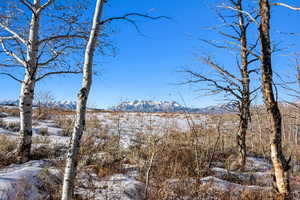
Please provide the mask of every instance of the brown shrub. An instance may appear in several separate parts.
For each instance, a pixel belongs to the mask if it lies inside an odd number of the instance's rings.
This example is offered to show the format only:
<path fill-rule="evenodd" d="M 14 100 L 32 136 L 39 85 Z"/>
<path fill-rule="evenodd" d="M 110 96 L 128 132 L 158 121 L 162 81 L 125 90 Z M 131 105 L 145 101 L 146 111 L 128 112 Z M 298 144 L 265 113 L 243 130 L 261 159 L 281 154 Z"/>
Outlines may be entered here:
<path fill-rule="evenodd" d="M 1 135 L 0 136 L 0 167 L 4 167 L 16 162 L 16 158 L 13 152 L 16 148 L 16 142 L 13 140 L 12 140 L 5 136 Z"/>
<path fill-rule="evenodd" d="M 74 125 L 74 121 L 73 117 L 66 115 L 59 115 L 61 116 L 56 116 L 54 120 L 56 124 L 59 128 L 62 128 L 62 136 L 71 136 L 73 131 Z"/>
<path fill-rule="evenodd" d="M 1 106 L 0 108 L 0 112 L 3 112 L 8 114 L 12 116 L 19 117 L 20 115 L 19 109 L 14 107 Z"/>

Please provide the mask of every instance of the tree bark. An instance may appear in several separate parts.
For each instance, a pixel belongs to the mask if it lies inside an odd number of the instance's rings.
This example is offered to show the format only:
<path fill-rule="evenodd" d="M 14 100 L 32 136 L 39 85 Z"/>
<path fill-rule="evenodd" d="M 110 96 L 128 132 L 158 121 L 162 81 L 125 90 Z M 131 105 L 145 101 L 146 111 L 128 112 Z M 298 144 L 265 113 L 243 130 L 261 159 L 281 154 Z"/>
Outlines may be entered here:
<path fill-rule="evenodd" d="M 260 0 L 260 12 L 261 16 L 260 33 L 261 48 L 262 72 L 262 88 L 264 100 L 267 110 L 271 120 L 271 136 L 270 140 L 271 152 L 271 157 L 273 164 L 275 175 L 276 186 L 278 191 L 284 198 L 288 198 L 290 192 L 289 181 L 289 176 L 288 172 L 290 168 L 289 163 L 284 156 L 282 149 L 282 120 L 280 111 L 278 105 L 277 101 L 274 96 L 273 87 L 272 85 L 273 81 L 273 76 L 271 58 L 271 50 L 270 27 L 270 5 L 268 0 Z"/>
<path fill-rule="evenodd" d="M 65 169 L 63 184 L 62 196 L 62 200 L 71 200 L 73 195 L 74 186 L 74 182 L 76 175 L 77 162 L 80 145 L 81 136 L 82 136 L 85 125 L 86 111 L 86 106 L 89 93 L 92 81 L 92 71 L 93 57 L 100 28 L 100 22 L 103 6 L 106 0 L 97 0 L 93 21 L 92 29 L 91 30 L 89 40 L 86 47 L 84 64 L 83 69 L 83 73 L 82 88 L 78 94 L 77 98 L 76 119 L 68 151 Z"/>
<path fill-rule="evenodd" d="M 32 16 L 30 26 L 28 43 L 27 58 L 25 69 L 25 76 L 22 84 L 19 101 L 20 119 L 20 129 L 17 148 L 17 158 L 18 162 L 22 163 L 27 162 L 30 158 L 31 141 L 32 133 L 32 105 L 34 96 L 35 82 L 37 69 L 38 45 L 39 23 L 40 18 L 39 14 L 32 13 Z M 36 8 L 40 7 L 40 0 L 35 0 L 34 4 Z"/>
<path fill-rule="evenodd" d="M 240 105 L 242 106 L 240 116 L 240 130 L 238 133 L 237 138 L 238 150 L 239 154 L 239 158 L 240 170 L 244 170 L 246 163 L 247 152 L 246 143 L 246 136 L 248 128 L 249 114 L 248 115 L 249 110 L 246 105 Z"/>
<path fill-rule="evenodd" d="M 240 130 L 237 136 L 237 141 L 240 160 L 239 158 L 239 163 L 241 167 L 241 170 L 244 170 L 246 162 L 246 155 L 247 157 L 246 150 L 246 135 L 248 128 L 248 123 L 250 119 L 250 81 L 248 69 L 248 55 L 247 48 L 248 50 L 247 41 L 247 32 L 245 24 L 244 16 L 242 12 L 238 12 L 239 23 L 240 33 L 240 38 L 241 52 L 240 50 L 241 58 L 241 65 L 242 65 L 240 69 L 242 78 L 242 98 L 240 104 Z M 243 0 L 239 0 L 237 3 L 237 9 L 241 11 L 243 10 L 242 1 Z"/>
<path fill-rule="evenodd" d="M 22 84 L 21 93 L 19 101 L 20 117 L 20 130 L 19 134 L 17 152 L 17 156 L 18 162 L 22 163 L 27 162 L 30 158 L 31 141 L 32 133 L 32 108 L 34 89 L 34 84 L 35 86 L 34 80 L 31 80 L 30 75 L 26 74 L 24 82 Z"/>

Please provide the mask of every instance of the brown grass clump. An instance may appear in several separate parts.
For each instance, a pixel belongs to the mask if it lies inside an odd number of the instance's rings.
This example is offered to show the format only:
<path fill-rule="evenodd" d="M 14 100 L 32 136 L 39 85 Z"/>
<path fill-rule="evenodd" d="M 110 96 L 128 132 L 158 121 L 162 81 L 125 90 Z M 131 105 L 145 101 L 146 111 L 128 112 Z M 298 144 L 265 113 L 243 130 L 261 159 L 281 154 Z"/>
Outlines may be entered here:
<path fill-rule="evenodd" d="M 54 120 L 56 124 L 59 128 L 62 128 L 62 136 L 71 136 L 73 131 L 74 125 L 74 120 L 72 116 L 64 115 L 59 115 L 61 116 L 56 116 Z"/>
<path fill-rule="evenodd" d="M 43 136 L 48 136 L 48 127 L 44 127 L 39 129 L 39 134 Z"/>
<path fill-rule="evenodd" d="M 0 167 L 4 167 L 9 165 L 15 162 L 16 161 L 16 157 L 14 156 L 13 152 L 16 148 L 16 142 L 12 140 L 5 136 L 1 135 L 0 136 Z"/>
<path fill-rule="evenodd" d="M 19 109 L 14 107 L 1 106 L 0 108 L 0 112 L 3 112 L 8 114 L 12 116 L 18 117 L 20 116 Z"/>
<path fill-rule="evenodd" d="M 2 120 L 4 119 L 0 119 L 0 127 L 1 127 L 10 131 L 17 132 L 19 132 L 20 128 L 20 123 L 18 122 L 6 122 Z"/>
<path fill-rule="evenodd" d="M 44 120 L 51 119 L 51 118 L 53 115 L 52 110 L 51 108 L 43 107 L 39 107 L 36 109 L 34 109 L 33 113 L 33 117 L 38 120 Z"/>
<path fill-rule="evenodd" d="M 208 133 L 199 133 L 201 132 L 193 133 L 171 132 L 162 136 L 158 135 L 146 136 L 148 135 L 143 135 L 143 144 L 134 147 L 131 151 L 131 156 L 137 160 L 141 160 L 144 163 L 140 179 L 148 185 L 150 192 L 149 190 L 147 199 L 163 199 L 161 189 L 166 181 L 174 179 L 183 180 L 189 179 L 191 178 L 198 179 L 212 174 L 208 166 L 211 159 L 211 153 L 214 146 L 211 137 L 209 142 L 207 137 L 202 136 Z M 198 192 L 189 187 L 187 188 L 182 187 L 175 190 L 183 196 L 187 193 L 191 194 L 191 190 L 195 191 L 192 196 Z M 220 149 L 216 149 L 215 155 L 222 155 Z M 222 160 L 223 156 L 217 156 L 213 161 Z"/>
<path fill-rule="evenodd" d="M 100 179 L 118 173 L 124 173 L 123 164 L 131 164 L 137 166 L 140 171 L 138 179 L 146 184 L 145 194 L 147 200 L 157 200 L 189 199 L 213 199 L 228 200 L 237 198 L 232 190 L 223 192 L 215 190 L 207 184 L 203 186 L 200 179 L 214 174 L 212 167 L 221 167 L 230 170 L 230 166 L 233 162 L 232 157 L 236 158 L 236 134 L 238 130 L 238 117 L 232 114 L 220 115 L 207 115 L 207 121 L 200 124 L 190 123 L 190 131 L 183 132 L 174 125 L 162 132 L 156 133 L 159 127 L 146 123 L 148 115 L 164 117 L 171 119 L 175 117 L 201 119 L 202 115 L 183 116 L 185 114 L 163 113 L 157 114 L 145 113 L 110 112 L 106 119 L 110 119 L 113 124 L 106 124 L 105 120 L 99 119 L 94 110 L 87 115 L 85 132 L 82 138 L 78 167 L 78 172 L 95 173 Z M 248 156 L 252 156 L 270 159 L 269 132 L 267 117 L 263 109 L 253 110 L 252 122 L 247 135 L 247 146 Z M 284 127 L 283 150 L 288 155 L 292 155 L 293 165 L 300 164 L 300 152 L 297 128 L 300 116 L 297 112 L 283 110 Z M 124 133 L 122 125 L 128 123 L 126 119 L 133 116 L 137 117 L 143 126 L 133 140 L 134 144 L 128 149 L 123 149 L 120 145 L 120 135 Z M 74 121 L 72 112 L 57 110 L 51 110 L 49 115 L 63 131 L 63 135 L 70 136 L 73 130 Z M 47 148 L 47 137 L 37 137 L 34 142 L 45 144 L 33 151 L 34 159 L 56 158 L 64 154 L 59 150 Z M 244 190 L 237 199 L 245 200 L 276 199 L 273 193 L 250 190 Z M 256 185 L 255 181 L 243 180 L 229 172 L 223 179 L 233 183 L 244 185 Z M 0 148 L 0 154 L 2 160 L 2 152 L 8 152 L 15 148 L 3 142 L 4 146 Z M 64 168 L 64 159 L 56 160 L 56 165 L 63 174 Z M 171 180 L 177 180 L 179 184 L 169 188 Z M 42 129 L 42 135 L 47 135 L 47 131 Z M 150 130 L 148 135 L 145 129 Z M 130 124 L 125 126 L 131 128 Z"/>
<path fill-rule="evenodd" d="M 61 195 L 62 181 L 63 174 L 59 172 L 55 172 L 55 174 L 51 173 L 50 169 L 46 168 L 37 176 L 40 184 L 38 189 L 44 192 L 47 192 L 49 195 L 47 199 L 55 200 L 59 200 L 61 199 Z"/>

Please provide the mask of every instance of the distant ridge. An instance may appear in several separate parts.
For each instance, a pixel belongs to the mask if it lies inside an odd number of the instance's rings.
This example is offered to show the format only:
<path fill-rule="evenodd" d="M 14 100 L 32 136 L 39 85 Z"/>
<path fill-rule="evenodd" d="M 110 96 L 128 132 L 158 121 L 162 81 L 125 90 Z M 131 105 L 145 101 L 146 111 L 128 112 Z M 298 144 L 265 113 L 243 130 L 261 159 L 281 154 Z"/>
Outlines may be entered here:
<path fill-rule="evenodd" d="M 36 107 L 40 105 L 46 107 L 53 108 L 57 108 L 69 110 L 73 110 L 76 109 L 76 102 L 74 101 L 70 101 L 64 100 L 66 101 L 52 101 L 44 102 L 40 104 L 36 102 L 35 101 L 33 106 Z M 2 100 L 1 102 L 0 100 L 0 105 L 9 106 L 18 106 L 19 104 L 19 100 Z"/>
<path fill-rule="evenodd" d="M 187 112 L 191 113 L 208 114 L 222 114 L 227 113 L 234 112 L 238 111 L 235 105 L 231 103 L 225 104 L 221 104 L 214 106 L 210 106 L 202 108 L 194 108 L 186 107 L 181 105 L 175 101 L 163 101 L 141 100 L 136 100 L 134 101 L 125 101 L 117 105 L 110 108 L 110 110 L 121 111 L 125 111 L 146 112 Z"/>
<path fill-rule="evenodd" d="M 132 101 L 125 101 L 113 107 L 108 109 L 114 111 L 122 111 L 145 112 L 186 112 L 190 113 L 209 114 L 222 114 L 236 112 L 238 108 L 234 104 L 230 103 L 224 104 L 219 104 L 214 106 L 210 106 L 202 108 L 196 108 L 186 107 L 182 105 L 175 101 L 163 101 L 141 100 L 136 100 Z M 76 101 L 64 101 L 54 101 L 44 102 L 40 104 L 42 106 L 50 108 L 58 108 L 68 110 L 76 110 Z M 19 100 L 0 100 L 0 105 L 5 106 L 19 106 Z M 37 102 L 34 102 L 34 107 L 38 107 L 39 105 Z"/>

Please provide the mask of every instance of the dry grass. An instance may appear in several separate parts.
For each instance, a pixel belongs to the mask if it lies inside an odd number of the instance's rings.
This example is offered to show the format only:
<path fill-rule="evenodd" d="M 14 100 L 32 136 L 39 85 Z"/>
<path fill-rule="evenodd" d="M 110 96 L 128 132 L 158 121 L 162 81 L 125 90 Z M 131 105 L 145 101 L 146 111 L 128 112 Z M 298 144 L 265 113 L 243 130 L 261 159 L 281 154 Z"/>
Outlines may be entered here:
<path fill-rule="evenodd" d="M 0 108 L 0 112 L 3 112 L 8 114 L 12 116 L 19 117 L 20 115 L 19 109 L 14 107 L 2 106 Z"/>
<path fill-rule="evenodd" d="M 58 176 L 51 175 L 51 173 L 49 173 L 48 169 L 46 169 L 41 173 L 39 174 L 38 178 L 41 182 L 40 189 L 47 192 L 49 195 L 49 199 L 54 200 L 60 200 L 61 198 L 62 179 L 57 177 Z M 58 177 L 63 177 L 63 174 L 59 174 L 62 175 Z"/>
<path fill-rule="evenodd" d="M 91 172 L 97 174 L 100 178 L 118 173 L 122 173 L 122 164 L 128 163 L 140 166 L 140 173 L 139 180 L 149 184 L 147 199 L 154 200 L 182 199 L 184 195 L 196 199 L 204 199 L 212 196 L 216 199 L 227 200 L 231 199 L 235 196 L 232 191 L 226 192 L 213 191 L 208 187 L 200 187 L 200 183 L 196 182 L 194 185 L 190 186 L 183 181 L 191 178 L 196 180 L 213 174 L 209 166 L 213 161 L 212 166 L 218 162 L 226 166 L 226 162 L 230 156 L 234 155 L 236 151 L 237 116 L 232 114 L 220 115 L 212 115 L 208 116 L 207 124 L 198 125 L 192 123 L 191 131 L 182 132 L 173 126 L 164 132 L 155 134 L 156 127 L 151 126 L 145 127 L 152 130 L 152 135 L 146 134 L 142 132 L 136 135 L 135 142 L 129 150 L 120 148 L 120 139 L 117 132 L 114 134 L 109 131 L 110 127 L 102 120 L 95 115 L 99 111 L 94 111 L 89 113 L 86 123 L 86 131 L 82 139 L 81 148 L 79 158 L 79 171 Z M 266 112 L 260 108 L 257 110 L 252 109 L 252 123 L 247 136 L 247 142 L 248 154 L 252 156 L 265 158 L 270 160 L 269 139 L 270 132 Z M 296 138 L 296 129 L 300 119 L 299 112 L 291 110 L 282 107 L 283 116 L 285 126 L 284 135 L 284 150 L 287 155 L 291 154 L 293 159 L 293 164 L 300 164 L 300 147 Z M 68 136 L 72 133 L 73 127 L 73 112 L 57 111 L 52 112 L 50 117 L 54 119 L 58 127 L 64 128 L 64 135 Z M 259 192 L 245 191 L 241 194 L 239 199 L 244 200 L 276 199 L 272 194 Z M 120 118 L 130 117 L 133 115 L 122 112 L 110 112 L 108 117 L 114 123 L 118 123 Z M 36 158 L 40 159 L 52 157 L 53 150 L 46 149 L 42 149 L 40 155 L 36 152 Z M 235 176 L 230 175 L 224 178 L 231 182 L 246 185 L 253 184 L 241 180 Z M 180 183 L 174 190 L 170 190 L 165 186 L 166 182 L 173 179 L 178 179 Z M 9 145 L 5 146 L 7 142 L 0 142 L 0 152 L 10 152 L 14 147 Z M 99 159 L 93 159 L 97 154 L 105 152 L 110 158 L 104 162 Z M 153 115 L 150 113 L 139 113 L 137 117 L 140 121 L 144 120 L 146 125 L 147 115 Z M 178 114 L 170 113 L 163 113 L 158 116 L 169 118 L 179 117 Z M 64 164 L 64 160 L 58 160 L 57 166 L 63 174 Z M 47 143 L 46 137 L 40 137 L 34 143 Z M 222 121 L 220 128 L 220 138 L 217 126 L 221 117 Z M 199 118 L 204 117 L 201 115 L 192 115 L 193 118 Z M 187 117 L 180 114 L 181 119 Z"/>
<path fill-rule="evenodd" d="M 32 137 L 32 143 L 35 144 L 49 144 L 50 143 L 50 139 L 48 137 L 44 136 L 38 136 L 36 137 Z"/>
<path fill-rule="evenodd" d="M 54 120 L 56 124 L 59 128 L 62 128 L 62 136 L 71 136 L 72 134 L 72 133 L 74 126 L 74 121 L 73 116 L 67 115 L 59 115 L 55 117 Z"/>
<path fill-rule="evenodd" d="M 6 122 L 2 119 L 0 119 L 0 127 L 8 130 L 14 132 L 19 132 L 20 128 L 20 123 L 18 122 L 14 122 L 12 121 Z"/>
<path fill-rule="evenodd" d="M 5 136 L 1 135 L 0 136 L 0 167 L 4 167 L 9 165 L 15 162 L 17 160 L 15 160 L 16 158 L 12 152 L 16 149 L 16 141 L 12 140 Z"/>
<path fill-rule="evenodd" d="M 48 136 L 48 127 L 43 127 L 39 129 L 39 134 L 43 136 Z"/>
<path fill-rule="evenodd" d="M 75 114 L 75 111 L 71 110 L 66 110 L 58 108 L 57 108 L 39 107 L 33 110 L 33 116 L 35 119 L 42 120 L 52 119 L 58 116 L 71 116 Z"/>

